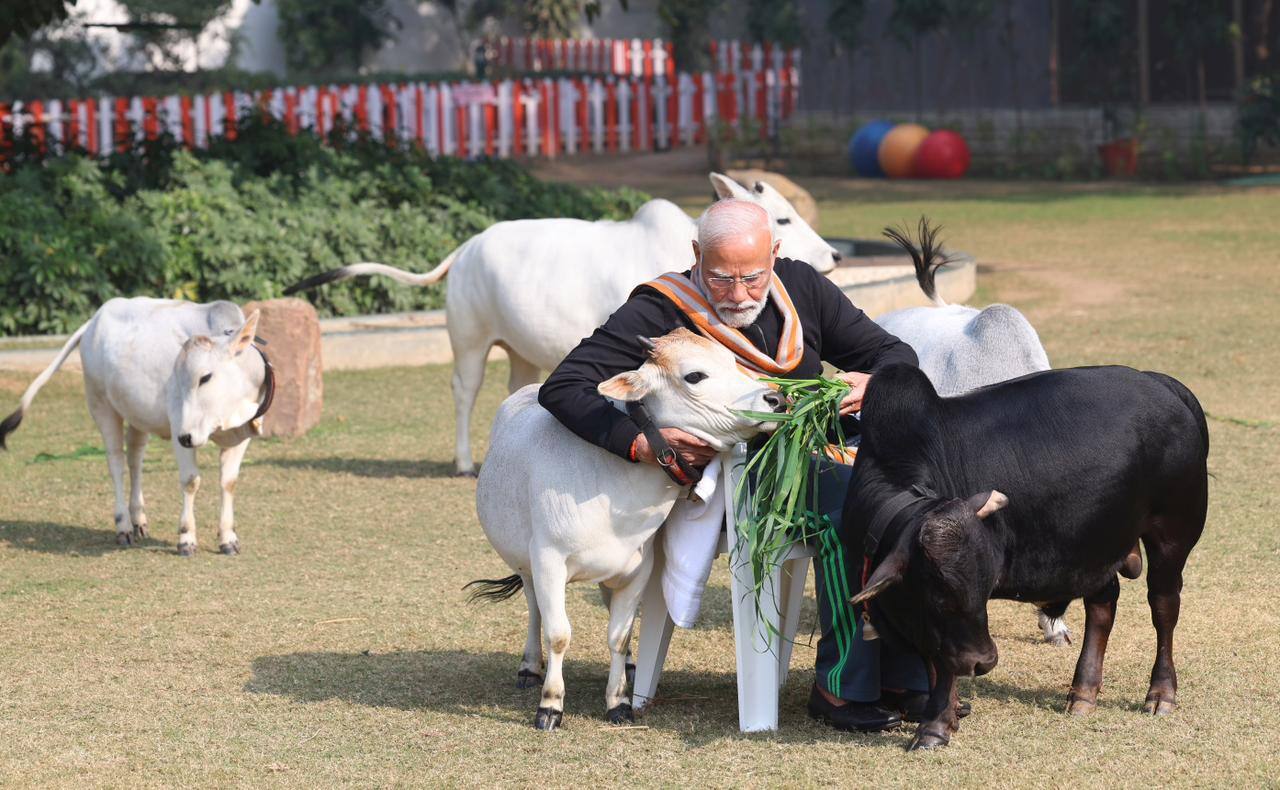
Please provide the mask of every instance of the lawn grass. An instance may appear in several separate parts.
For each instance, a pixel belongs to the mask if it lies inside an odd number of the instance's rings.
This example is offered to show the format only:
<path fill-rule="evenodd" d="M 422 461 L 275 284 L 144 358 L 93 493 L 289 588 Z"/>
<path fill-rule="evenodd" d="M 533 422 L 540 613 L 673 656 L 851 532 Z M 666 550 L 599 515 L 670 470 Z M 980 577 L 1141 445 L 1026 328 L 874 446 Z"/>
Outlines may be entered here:
<path fill-rule="evenodd" d="M 513 687 L 525 630 L 523 602 L 468 606 L 459 588 L 470 579 L 507 573 L 475 523 L 472 481 L 452 478 L 452 407 L 446 366 L 328 374 L 322 424 L 303 439 L 254 443 L 238 488 L 239 558 L 216 555 L 216 458 L 204 451 L 205 486 L 198 498 L 200 553 L 188 561 L 174 555 L 180 494 L 168 444 L 155 440 L 144 468 L 153 539 L 124 552 L 112 543 L 110 484 L 76 376 L 62 373 L 43 391 L 0 463 L 0 786 L 654 785 L 984 785 L 988 786 L 1270 784 L 1278 782 L 1280 603 L 1280 442 L 1279 193 L 1201 188 L 1068 188 L 978 183 L 930 187 L 821 180 L 810 185 L 820 200 L 824 233 L 865 237 L 925 212 L 944 225 L 950 245 L 973 253 L 981 264 L 979 300 L 1011 301 L 1029 314 L 1056 366 L 1118 362 L 1166 371 L 1190 385 L 1212 417 L 1211 504 L 1208 529 L 1190 559 L 1176 644 L 1181 708 L 1163 720 L 1140 715 L 1155 644 L 1142 580 L 1124 584 L 1098 714 L 1077 720 L 1062 713 L 1077 650 L 1039 645 L 1033 609 L 1001 602 L 990 607 L 1002 661 L 991 674 L 962 686 L 975 709 L 946 751 L 906 755 L 907 734 L 846 736 L 809 723 L 802 710 L 812 674 L 812 649 L 797 646 L 778 733 L 744 736 L 737 732 L 728 580 L 723 561 L 716 568 L 700 628 L 675 634 L 657 706 L 634 730 L 609 729 L 603 721 L 605 615 L 593 588 L 571 587 L 565 730 L 548 736 L 529 728 L 538 694 Z M 477 450 L 502 394 L 506 371 L 494 365 L 478 406 Z M 15 403 L 31 376 L 0 371 L 0 413 Z M 1082 610 L 1074 605 L 1068 621 L 1079 635 Z"/>

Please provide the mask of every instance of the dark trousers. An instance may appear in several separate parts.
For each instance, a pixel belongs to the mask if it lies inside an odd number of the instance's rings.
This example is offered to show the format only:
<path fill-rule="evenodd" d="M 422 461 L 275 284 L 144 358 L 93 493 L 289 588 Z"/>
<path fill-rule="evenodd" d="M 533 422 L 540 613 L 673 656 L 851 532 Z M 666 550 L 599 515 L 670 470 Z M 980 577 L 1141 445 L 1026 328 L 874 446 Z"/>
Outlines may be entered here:
<path fill-rule="evenodd" d="M 818 554 L 814 559 L 820 632 L 816 661 L 816 683 L 836 697 L 857 702 L 873 702 L 880 698 L 882 688 L 928 692 L 929 680 L 923 660 L 916 654 L 897 649 L 883 639 L 863 640 L 862 609 L 851 606 L 847 601 L 861 589 L 863 554 L 846 546 L 837 530 L 825 530 L 817 539 Z M 829 468 L 823 472 L 819 492 L 824 503 L 823 509 L 837 524 L 841 523 L 841 512 L 852 467 L 838 465 L 835 471 Z"/>

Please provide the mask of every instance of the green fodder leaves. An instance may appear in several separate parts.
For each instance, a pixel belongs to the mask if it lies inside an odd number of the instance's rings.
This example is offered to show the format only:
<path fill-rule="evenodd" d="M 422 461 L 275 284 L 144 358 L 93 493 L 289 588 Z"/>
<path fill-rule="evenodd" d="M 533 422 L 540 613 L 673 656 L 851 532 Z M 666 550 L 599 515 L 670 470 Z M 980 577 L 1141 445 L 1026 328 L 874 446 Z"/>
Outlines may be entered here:
<path fill-rule="evenodd" d="M 788 412 L 776 414 L 741 412 L 750 418 L 774 422 L 778 425 L 764 443 L 747 462 L 734 494 L 738 512 L 736 521 L 738 545 L 743 548 L 755 581 L 751 593 L 770 640 L 777 634 L 761 607 L 761 595 L 773 572 L 794 542 L 812 539 L 831 526 L 830 518 L 819 512 L 817 479 L 814 466 L 830 462 L 825 460 L 825 448 L 833 441 L 843 447 L 844 439 L 839 420 L 839 405 L 848 391 L 847 383 L 834 379 L 819 378 L 801 380 L 767 379 L 791 404 Z"/>

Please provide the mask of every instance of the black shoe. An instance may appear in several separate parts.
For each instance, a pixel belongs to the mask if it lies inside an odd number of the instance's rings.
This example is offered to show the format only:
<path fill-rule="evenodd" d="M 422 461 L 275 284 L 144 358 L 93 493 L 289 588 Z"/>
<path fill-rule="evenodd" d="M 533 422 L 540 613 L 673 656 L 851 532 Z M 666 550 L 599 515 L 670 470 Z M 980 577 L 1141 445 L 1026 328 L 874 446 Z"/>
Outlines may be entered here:
<path fill-rule="evenodd" d="M 874 732 L 891 730 L 900 726 L 902 720 L 901 716 L 874 703 L 847 702 L 839 706 L 830 704 L 815 685 L 811 691 L 807 709 L 810 717 L 831 727 L 845 731 Z"/>
<path fill-rule="evenodd" d="M 882 694 L 879 704 L 888 709 L 900 712 L 903 720 L 907 722 L 920 722 L 923 718 L 930 694 L 924 692 L 902 691 L 889 691 L 885 690 Z M 968 702 L 960 701 L 956 713 L 958 718 L 963 718 L 971 714 L 971 706 Z"/>

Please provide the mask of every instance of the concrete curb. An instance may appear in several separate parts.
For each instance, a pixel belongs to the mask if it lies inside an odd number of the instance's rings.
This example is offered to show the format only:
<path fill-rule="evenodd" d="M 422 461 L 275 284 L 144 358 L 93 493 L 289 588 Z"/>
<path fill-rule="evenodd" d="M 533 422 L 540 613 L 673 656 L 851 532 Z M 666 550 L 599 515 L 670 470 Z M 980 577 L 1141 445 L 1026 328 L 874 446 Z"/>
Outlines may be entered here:
<path fill-rule="evenodd" d="M 348 370 L 450 363 L 452 358 L 444 309 L 381 315 L 321 319 L 323 365 L 325 370 Z M 856 305 L 873 317 L 897 309 L 930 304 L 919 289 L 911 266 L 898 263 L 841 268 L 828 275 Z M 68 336 L 7 337 L 5 344 L 21 346 L 36 345 L 40 348 L 17 348 L 0 352 L 0 371 L 39 372 L 51 363 Z M 958 256 L 956 260 L 938 272 L 936 280 L 939 293 L 949 303 L 962 303 L 972 296 L 976 288 L 976 262 L 970 256 Z M 74 351 L 63 366 L 62 370 L 80 370 L 79 353 Z M 495 346 L 489 359 L 504 359 L 506 354 Z"/>

